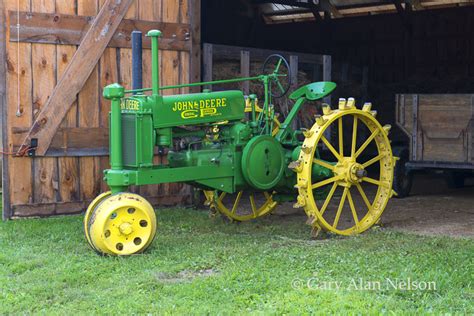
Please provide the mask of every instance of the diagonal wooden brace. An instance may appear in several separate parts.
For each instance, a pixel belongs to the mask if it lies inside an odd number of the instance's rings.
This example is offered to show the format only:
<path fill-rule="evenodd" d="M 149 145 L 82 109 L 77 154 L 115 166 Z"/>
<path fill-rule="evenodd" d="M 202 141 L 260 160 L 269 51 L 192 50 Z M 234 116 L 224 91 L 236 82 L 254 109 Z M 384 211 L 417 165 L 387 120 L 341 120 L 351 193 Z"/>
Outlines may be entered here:
<path fill-rule="evenodd" d="M 42 156 L 46 153 L 63 119 L 71 107 L 78 94 L 95 67 L 126 13 L 134 0 L 106 0 L 90 28 L 86 34 L 68 66 L 55 87 L 49 99 L 39 113 L 18 151 L 20 153 L 30 146 L 32 139 L 38 139 L 38 144 L 36 151 L 36 155 Z"/>

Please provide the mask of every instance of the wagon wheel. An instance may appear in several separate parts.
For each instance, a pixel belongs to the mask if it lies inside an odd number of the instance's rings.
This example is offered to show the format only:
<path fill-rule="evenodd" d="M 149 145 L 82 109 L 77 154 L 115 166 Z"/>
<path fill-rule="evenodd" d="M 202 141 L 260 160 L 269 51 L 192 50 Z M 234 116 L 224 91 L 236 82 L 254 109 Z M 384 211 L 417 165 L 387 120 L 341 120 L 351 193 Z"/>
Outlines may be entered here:
<path fill-rule="evenodd" d="M 156 232 L 156 217 L 153 207 L 142 197 L 136 194 L 128 193 L 119 193 L 112 196 L 110 192 L 106 192 L 96 198 L 89 207 L 84 220 L 84 224 L 87 238 L 90 245 L 100 254 L 115 255 L 129 255 L 142 252 L 147 249 L 153 240 Z"/>
<path fill-rule="evenodd" d="M 206 204 L 223 214 L 232 220 L 241 221 L 245 221 L 260 217 L 269 213 L 276 207 L 278 203 L 272 199 L 273 193 L 271 192 L 256 192 L 245 190 L 232 194 L 228 194 L 218 190 L 204 190 L 204 194 L 206 198 Z M 272 133 L 273 137 L 278 132 L 280 125 L 279 121 L 275 116 L 274 121 L 274 127 Z M 245 112 L 250 112 L 252 111 L 250 103 L 246 104 Z M 263 111 L 261 107 L 256 106 L 256 112 L 260 115 Z"/>
<path fill-rule="evenodd" d="M 269 74 L 273 75 L 270 79 L 270 93 L 272 97 L 277 98 L 283 97 L 287 93 L 291 86 L 291 72 L 290 67 L 287 60 L 282 56 L 278 54 L 272 54 L 264 61 L 262 73 L 265 74 Z"/>
<path fill-rule="evenodd" d="M 343 103 L 338 110 L 332 110 L 328 107 L 323 108 L 325 114 L 317 119 L 311 130 L 307 132 L 296 167 L 299 196 L 297 206 L 303 206 L 309 218 L 309 222 L 317 233 L 321 229 L 343 235 L 350 235 L 360 233 L 366 230 L 376 223 L 380 217 L 393 193 L 392 186 L 395 161 L 393 157 L 389 140 L 387 136 L 390 126 L 381 126 L 375 118 L 375 111 L 371 111 L 370 103 L 361 110 Z M 329 178 L 312 180 L 312 169 L 315 164 L 328 169 L 333 173 Z M 344 126 L 351 122 L 352 127 L 348 133 L 351 137 L 351 143 L 350 148 L 344 148 Z M 334 146 L 325 136 L 330 127 L 337 130 L 337 141 L 338 145 Z M 323 188 L 330 188 L 326 198 L 319 202 L 315 197 L 314 192 Z M 330 151 L 324 159 L 317 156 L 318 146 L 321 148 L 323 144 Z M 362 142 L 357 141 L 357 136 L 361 129 L 365 129 L 369 136 Z M 339 194 L 334 193 L 339 190 Z"/>

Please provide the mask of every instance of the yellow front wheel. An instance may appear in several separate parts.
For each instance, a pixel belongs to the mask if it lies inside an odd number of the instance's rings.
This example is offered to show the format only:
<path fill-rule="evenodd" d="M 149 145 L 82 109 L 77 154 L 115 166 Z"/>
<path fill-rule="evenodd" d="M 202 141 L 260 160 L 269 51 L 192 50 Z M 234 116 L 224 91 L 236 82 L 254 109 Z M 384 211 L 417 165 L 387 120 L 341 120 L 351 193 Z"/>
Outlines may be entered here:
<path fill-rule="evenodd" d="M 84 221 L 86 237 L 93 248 L 99 253 L 111 255 L 130 255 L 142 252 L 151 244 L 155 235 L 157 226 L 155 213 L 153 207 L 142 197 L 136 194 L 128 193 L 119 193 L 112 196 L 108 191 L 94 200 L 86 213 Z"/>

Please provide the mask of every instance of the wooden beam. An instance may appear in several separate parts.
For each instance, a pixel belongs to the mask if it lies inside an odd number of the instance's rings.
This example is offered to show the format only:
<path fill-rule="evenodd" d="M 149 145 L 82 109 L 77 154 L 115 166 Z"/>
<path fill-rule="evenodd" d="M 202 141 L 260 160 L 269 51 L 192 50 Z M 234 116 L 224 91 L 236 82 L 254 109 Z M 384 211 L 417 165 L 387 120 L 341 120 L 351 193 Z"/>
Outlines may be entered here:
<path fill-rule="evenodd" d="M 190 32 L 191 40 L 190 63 L 190 67 L 189 82 L 197 82 L 201 81 L 201 0 L 188 0 L 188 4 L 190 19 Z M 191 87 L 189 91 L 195 93 L 200 91 L 200 87 Z"/>
<path fill-rule="evenodd" d="M 7 108 L 6 95 L 6 62 L 7 58 L 6 49 L 6 37 L 2 36 L 0 40 L 0 113 L 1 117 L 0 119 L 1 137 L 0 141 L 2 154 L 2 201 L 0 201 L 3 206 L 2 217 L 4 221 L 11 217 L 10 185 L 9 164 L 8 156 L 4 153 L 9 151 L 8 146 L 8 133 L 6 129 L 7 127 L 7 115 L 9 115 Z M 4 7 L 4 1 L 0 1 L 0 34 L 6 34 L 6 13 Z"/>
<path fill-rule="evenodd" d="M 404 15 L 405 14 L 405 10 L 401 4 L 402 1 L 400 0 L 394 0 L 392 1 L 397 11 L 400 15 Z"/>
<path fill-rule="evenodd" d="M 86 149 L 109 148 L 109 132 L 108 128 L 100 127 L 62 127 L 57 130 L 54 136 L 49 147 L 47 154 L 51 151 L 58 152 L 62 152 L 63 156 L 70 156 L 71 151 L 79 149 Z M 12 128 L 12 138 L 13 150 L 18 150 L 23 140 L 28 134 L 29 130 L 18 128 Z"/>
<path fill-rule="evenodd" d="M 408 2 L 412 5 L 415 10 L 420 11 L 418 10 L 423 10 L 425 9 L 423 5 L 422 5 L 420 0 L 408 0 Z"/>
<path fill-rule="evenodd" d="M 45 203 L 37 203 L 14 205 L 12 209 L 13 218 L 36 217 L 47 217 L 52 215 L 73 214 L 82 213 L 90 203 L 91 199 L 78 202 L 67 202 Z M 190 205 L 191 201 L 190 195 L 182 194 L 172 194 L 174 195 L 160 196 L 156 196 L 147 197 L 147 201 L 154 206 L 175 206 L 177 205 L 186 206 Z"/>
<path fill-rule="evenodd" d="M 94 17 L 52 13 L 22 12 L 17 12 L 9 11 L 10 23 L 9 27 L 12 34 L 19 34 L 10 38 L 10 42 L 20 42 L 39 43 L 56 44 L 79 45 L 89 29 Z M 160 41 L 160 49 L 167 50 L 173 50 L 188 51 L 191 49 L 190 34 L 190 24 L 143 21 L 124 19 L 117 28 L 113 36 L 108 44 L 108 47 L 127 48 L 131 48 L 131 39 L 130 35 L 133 30 L 138 30 L 145 34 L 151 29 L 159 29 L 163 32 Z M 151 48 L 151 40 L 147 37 L 143 37 L 143 48 Z M 18 13 L 20 27 L 18 32 L 17 25 L 17 15 Z M 192 33 L 199 35 L 199 31 Z"/>
<path fill-rule="evenodd" d="M 204 82 L 207 82 L 212 81 L 213 59 L 213 44 L 207 44 L 207 43 L 203 45 L 203 78 Z M 211 86 L 206 86 L 207 90 L 211 88 Z"/>
<path fill-rule="evenodd" d="M 291 55 L 297 55 L 300 63 L 310 63 L 323 64 L 323 59 L 322 55 L 318 55 L 303 53 L 292 52 L 277 50 L 263 49 L 259 49 L 247 47 L 241 47 L 224 45 L 216 44 L 210 44 L 204 43 L 204 55 L 206 55 L 206 50 L 209 45 L 213 47 L 209 48 L 212 50 L 212 55 L 214 59 L 240 59 L 240 52 L 243 50 L 249 51 L 253 61 L 264 61 L 269 55 L 277 53 L 283 55 L 288 61 L 290 56 Z M 206 70 L 206 56 L 204 56 L 204 70 Z M 204 80 L 207 82 L 206 77 L 205 75 Z"/>
<path fill-rule="evenodd" d="M 250 54 L 247 50 L 242 50 L 241 52 L 240 65 L 240 75 L 243 77 L 250 77 Z M 248 95 L 250 90 L 250 83 L 249 81 L 245 81 L 241 83 L 241 87 L 245 95 Z"/>
<path fill-rule="evenodd" d="M 342 18 L 343 16 L 336 7 L 332 4 L 330 0 L 320 0 L 320 4 L 319 5 L 323 11 L 331 13 L 332 16 L 336 18 Z"/>
<path fill-rule="evenodd" d="M 41 110 L 34 122 L 20 149 L 27 148 L 30 144 L 33 138 L 38 139 L 38 146 L 35 154 L 42 156 L 46 153 L 60 124 L 75 100 L 77 93 L 79 93 L 104 51 L 122 20 L 133 0 L 124 0 L 120 1 L 112 0 L 106 0 L 106 1 L 80 45 L 67 68 L 64 72 L 47 102 Z"/>

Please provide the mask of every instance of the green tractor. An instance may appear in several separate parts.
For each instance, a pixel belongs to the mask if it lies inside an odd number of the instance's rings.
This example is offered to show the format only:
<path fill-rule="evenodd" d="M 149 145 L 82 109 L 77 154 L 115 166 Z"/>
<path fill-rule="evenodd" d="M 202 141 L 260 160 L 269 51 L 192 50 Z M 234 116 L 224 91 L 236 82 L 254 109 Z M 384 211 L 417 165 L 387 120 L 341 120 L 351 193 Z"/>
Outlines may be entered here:
<path fill-rule="evenodd" d="M 319 100 L 330 94 L 337 86 L 331 82 L 316 82 L 301 87 L 288 96 L 295 103 L 284 122 L 279 122 L 271 99 L 284 95 L 289 89 L 289 65 L 282 56 L 272 55 L 265 63 L 264 74 L 254 77 L 159 87 L 158 42 L 161 32 L 153 29 L 147 33 L 152 42 L 152 88 L 137 88 L 126 90 L 118 84 L 112 84 L 104 88 L 103 96 L 111 101 L 110 124 L 110 169 L 104 171 L 106 181 L 111 190 L 98 196 L 88 207 L 84 220 L 86 238 L 93 249 L 102 254 L 117 255 L 129 255 L 142 252 L 152 243 L 157 225 L 154 209 L 143 197 L 126 191 L 131 186 L 177 182 L 187 183 L 204 191 L 206 203 L 211 209 L 237 221 L 251 220 L 269 214 L 279 203 L 293 202 L 295 208 L 303 208 L 315 234 L 321 230 L 343 235 L 352 235 L 365 231 L 377 222 L 393 193 L 392 184 L 395 161 L 387 135 L 390 127 L 380 125 L 369 102 L 358 110 L 353 99 L 340 99 L 337 110 L 324 105 L 321 114 L 316 117 L 314 125 L 307 129 L 294 130 L 292 124 L 305 102 Z M 238 82 L 248 80 L 261 81 L 265 90 L 261 107 L 255 95 L 246 96 L 240 91 L 223 91 L 164 96 L 160 95 L 160 90 Z M 156 148 L 167 148 L 167 165 L 154 165 L 153 159 Z M 364 151 L 371 151 L 371 158 L 362 159 Z M 343 134 L 349 122 L 352 126 L 348 135 Z M 362 129 L 365 136 L 362 142 L 357 132 Z M 348 146 L 343 145 L 347 138 L 351 140 Z"/>

